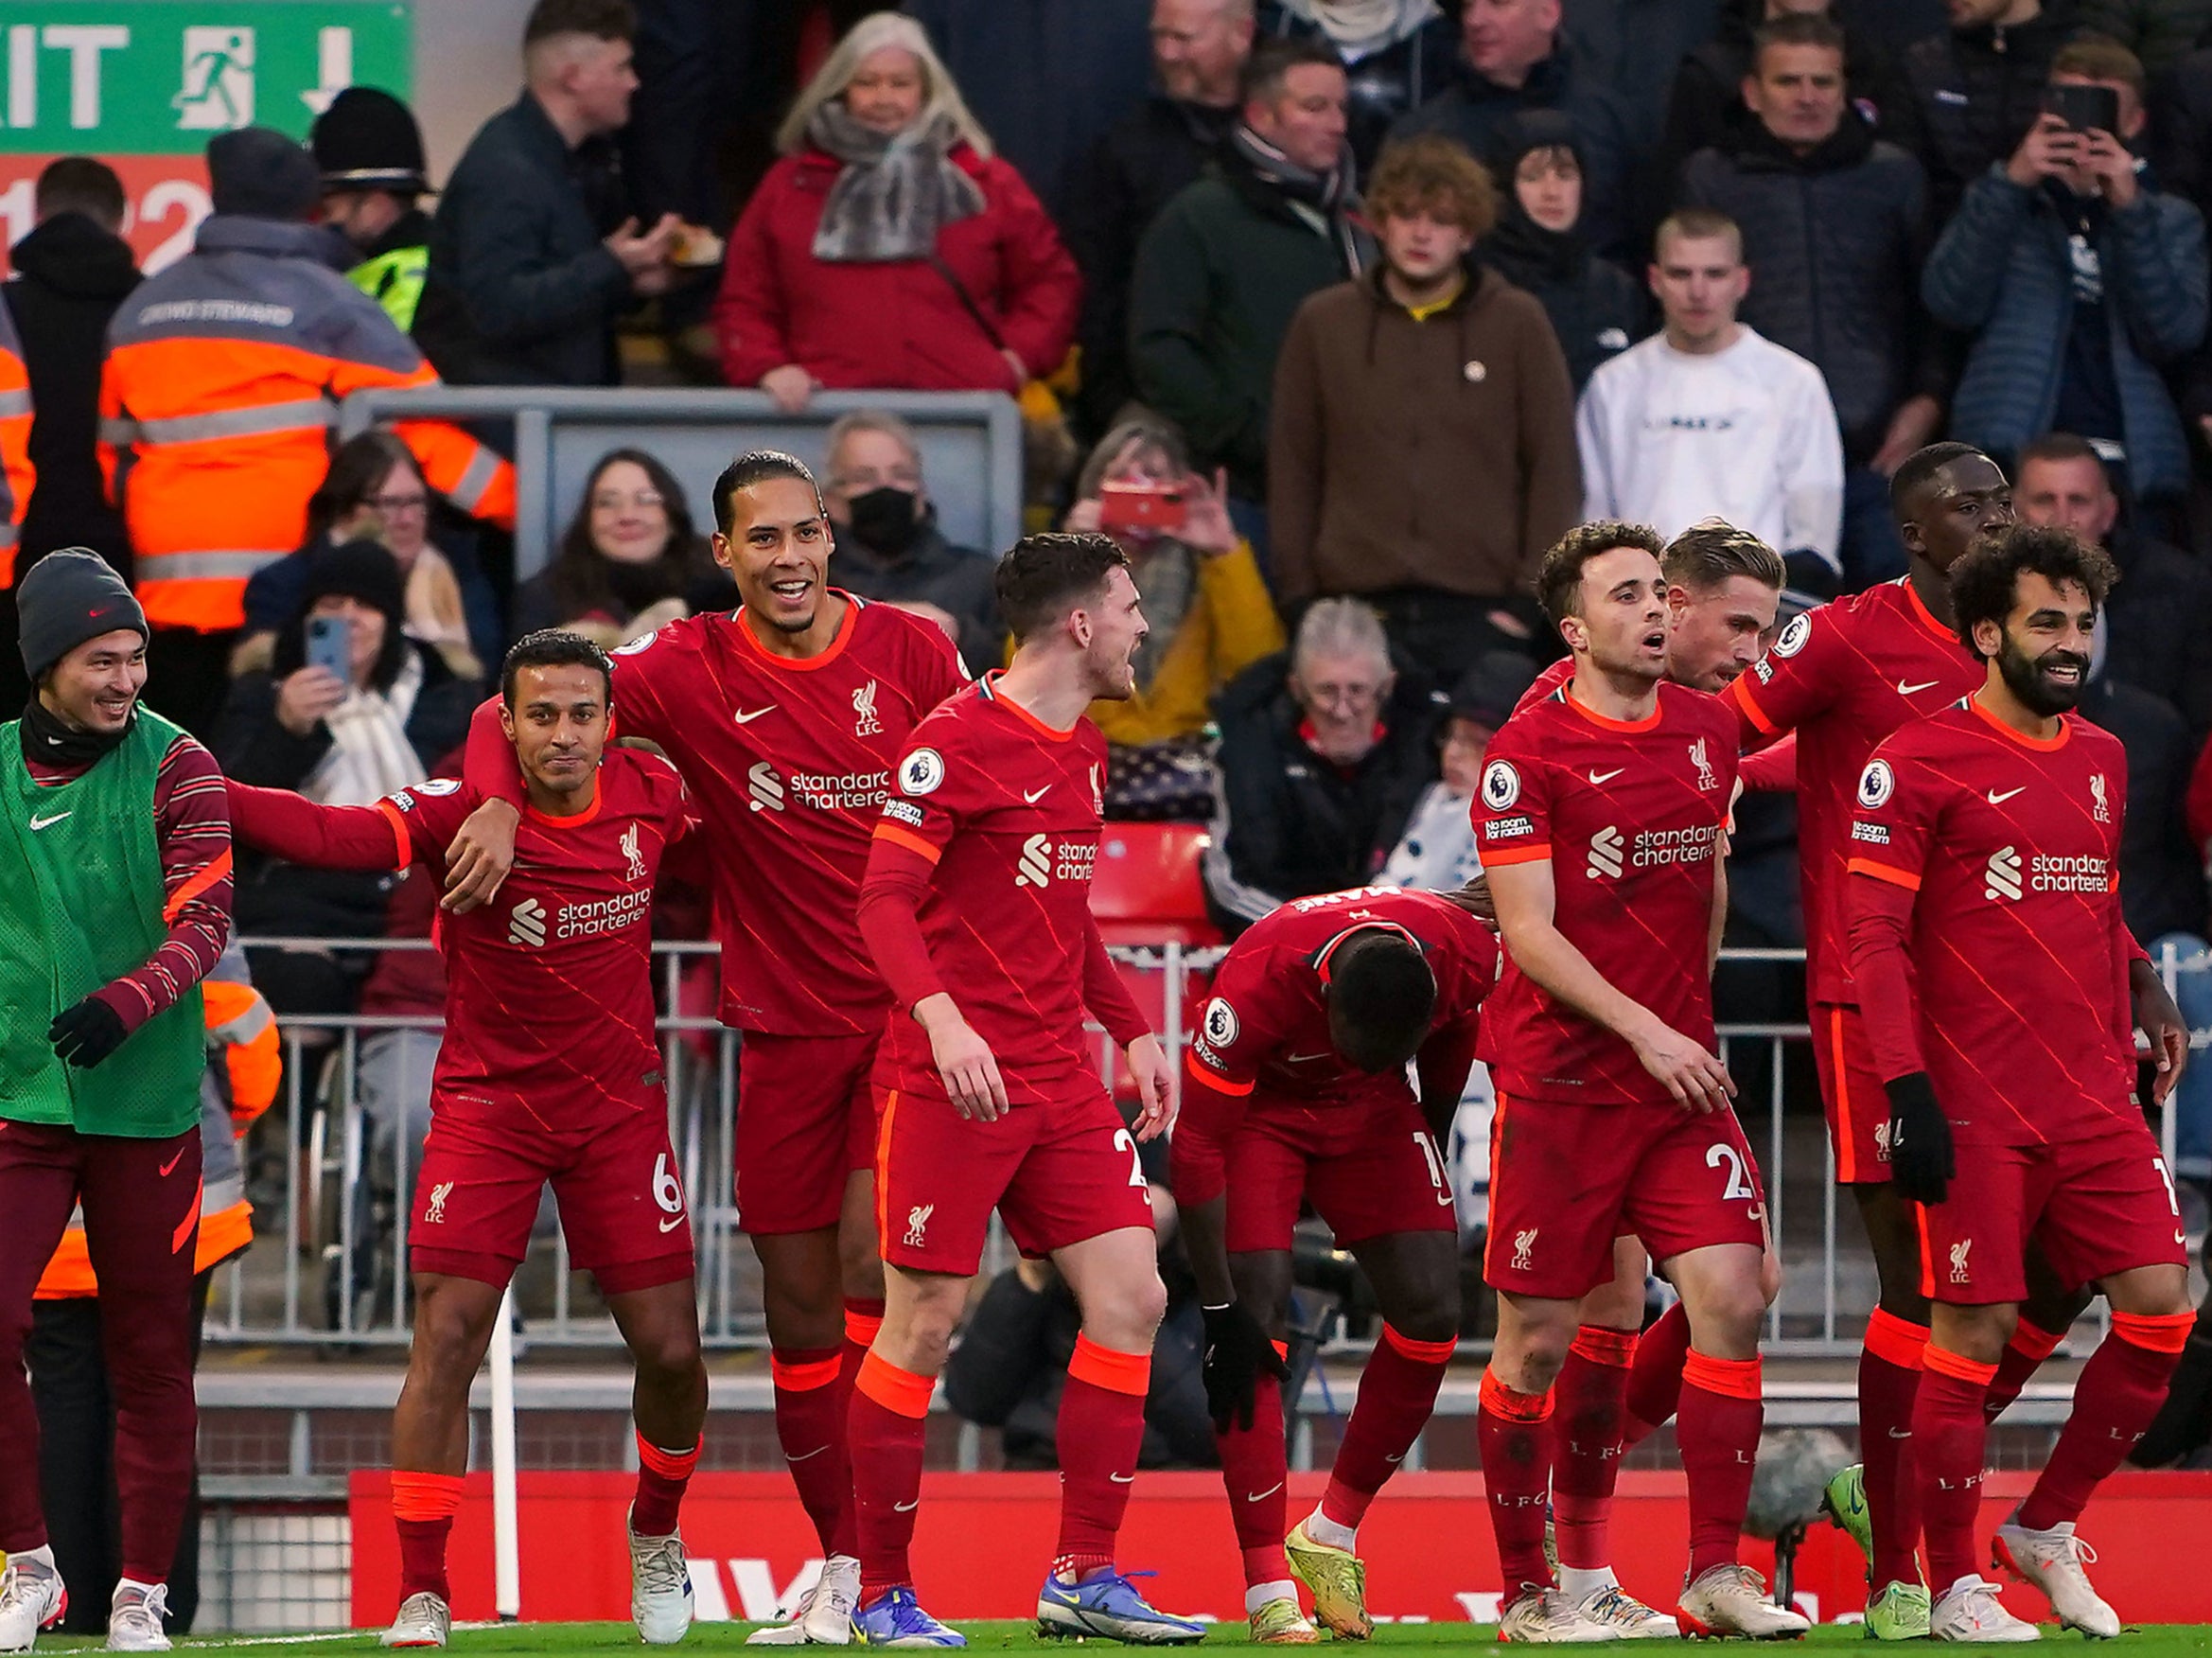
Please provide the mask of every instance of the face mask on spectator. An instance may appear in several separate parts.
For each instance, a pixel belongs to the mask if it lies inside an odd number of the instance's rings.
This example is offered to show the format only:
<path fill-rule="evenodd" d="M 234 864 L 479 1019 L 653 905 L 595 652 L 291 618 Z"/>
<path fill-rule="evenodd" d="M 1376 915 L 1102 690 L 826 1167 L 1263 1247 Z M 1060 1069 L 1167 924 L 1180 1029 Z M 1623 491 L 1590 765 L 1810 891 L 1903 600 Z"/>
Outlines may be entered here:
<path fill-rule="evenodd" d="M 851 530 L 859 541 L 870 550 L 892 557 L 904 554 L 914 540 L 920 527 L 915 492 L 886 485 L 851 498 L 848 507 Z"/>

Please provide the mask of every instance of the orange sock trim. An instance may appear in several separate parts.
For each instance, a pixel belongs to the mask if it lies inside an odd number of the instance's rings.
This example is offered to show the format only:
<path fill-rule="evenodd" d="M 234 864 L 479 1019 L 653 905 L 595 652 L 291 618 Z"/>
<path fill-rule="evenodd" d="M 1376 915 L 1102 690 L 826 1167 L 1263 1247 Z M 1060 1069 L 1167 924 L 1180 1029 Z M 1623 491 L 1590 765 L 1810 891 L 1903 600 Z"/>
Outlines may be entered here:
<path fill-rule="evenodd" d="M 815 1361 L 792 1362 L 783 1360 L 772 1351 L 770 1357 L 771 1379 L 775 1387 L 787 1392 L 806 1392 L 834 1385 L 839 1379 L 842 1358 L 836 1355 Z"/>
<path fill-rule="evenodd" d="M 1605 1327 L 1580 1326 L 1571 1345 L 1571 1351 L 1594 1364 L 1625 1368 L 1632 1365 L 1638 1342 L 1638 1333 Z"/>
<path fill-rule="evenodd" d="M 866 1349 L 871 1345 L 884 1321 L 881 1313 L 870 1314 L 857 1310 L 849 1302 L 844 1311 L 844 1326 L 846 1340 Z"/>
<path fill-rule="evenodd" d="M 1382 1327 L 1382 1339 L 1401 1355 L 1417 1363 L 1442 1364 L 1450 1360 L 1456 1351 L 1456 1340 L 1424 1341 L 1407 1336 L 1385 1322 Z"/>
<path fill-rule="evenodd" d="M 641 1468 L 660 1477 L 673 1480 L 687 1480 L 695 1470 L 703 1446 L 703 1438 L 685 1452 L 671 1452 L 653 1445 L 640 1433 L 635 1437 Z"/>
<path fill-rule="evenodd" d="M 1504 1385 L 1486 1368 L 1480 1385 L 1480 1402 L 1482 1408 L 1503 1420 L 1526 1423 L 1538 1423 L 1549 1420 L 1553 1410 L 1553 1395 L 1549 1389 L 1539 1395 L 1519 1393 Z"/>
<path fill-rule="evenodd" d="M 1685 1353 L 1683 1383 L 1712 1393 L 1755 1402 L 1763 1398 L 1761 1360 L 1756 1357 L 1747 1360 L 1734 1361 L 1712 1357 L 1692 1349 Z"/>
<path fill-rule="evenodd" d="M 1967 1383 L 1977 1383 L 1986 1386 L 1993 1381 L 1998 1367 L 1995 1364 L 1981 1364 L 1941 1349 L 1931 1340 L 1923 1350 L 1924 1369 Z"/>
<path fill-rule="evenodd" d="M 2024 1356 L 2039 1364 L 2049 1357 L 2064 1339 L 2064 1332 L 2052 1332 L 2024 1321 L 2019 1322 L 2008 1345 Z M 2116 1326 L 2120 1318 L 2131 1315 L 2115 1314 L 2114 1321 Z M 2192 1319 L 2194 1315 L 2186 1314 L 2177 1315 L 2186 1321 Z"/>
<path fill-rule="evenodd" d="M 894 1414 L 917 1420 L 924 1418 L 928 1412 L 936 1379 L 909 1372 L 887 1361 L 871 1350 L 863 1359 L 854 1383 L 855 1389 Z"/>
<path fill-rule="evenodd" d="M 2111 1316 L 2113 1334 L 2119 1339 L 2150 1351 L 2172 1355 L 2182 1353 L 2196 1322 L 2196 1314 L 2186 1313 L 2165 1315 L 2151 1315 L 2115 1312 Z"/>
<path fill-rule="evenodd" d="M 390 1476 L 394 1518 L 403 1521 L 432 1521 L 453 1517 L 461 1504 L 463 1482 L 461 1476 L 415 1472 L 394 1471 Z"/>
<path fill-rule="evenodd" d="M 1898 1367 L 1918 1370 L 1923 1367 L 1923 1353 L 1931 1334 L 1928 1328 L 1877 1308 L 1870 1314 L 1863 1344 L 1868 1352 Z"/>
<path fill-rule="evenodd" d="M 1150 1353 L 1127 1353 L 1104 1348 L 1079 1332 L 1067 1373 L 1071 1379 L 1081 1380 L 1106 1390 L 1142 1397 L 1150 1390 Z"/>

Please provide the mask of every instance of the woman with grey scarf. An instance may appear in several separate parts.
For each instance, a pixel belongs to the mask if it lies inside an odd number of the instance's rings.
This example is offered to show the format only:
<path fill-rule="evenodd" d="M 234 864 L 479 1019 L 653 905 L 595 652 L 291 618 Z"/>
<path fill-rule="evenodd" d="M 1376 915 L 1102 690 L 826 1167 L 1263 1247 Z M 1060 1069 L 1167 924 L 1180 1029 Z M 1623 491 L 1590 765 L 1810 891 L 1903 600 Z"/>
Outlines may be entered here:
<path fill-rule="evenodd" d="M 866 16 L 840 42 L 804 90 L 777 135 L 782 152 L 732 230 L 714 317 L 726 379 L 733 385 L 763 387 L 787 411 L 802 410 L 816 388 L 1015 391 L 1057 368 L 1074 338 L 1081 279 L 1049 219 L 1019 174 L 995 153 L 917 23 L 893 12 Z"/>

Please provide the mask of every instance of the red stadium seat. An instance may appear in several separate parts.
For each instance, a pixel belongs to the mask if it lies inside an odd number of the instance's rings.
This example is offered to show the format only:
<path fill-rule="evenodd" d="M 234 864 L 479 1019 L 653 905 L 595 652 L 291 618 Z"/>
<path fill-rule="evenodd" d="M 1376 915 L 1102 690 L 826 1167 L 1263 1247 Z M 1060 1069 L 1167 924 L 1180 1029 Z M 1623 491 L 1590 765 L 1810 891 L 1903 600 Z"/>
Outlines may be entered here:
<path fill-rule="evenodd" d="M 1210 832 L 1198 824 L 1155 822 L 1108 822 L 1104 827 L 1091 891 L 1091 905 L 1108 944 L 1163 944 L 1171 940 L 1190 947 L 1220 944 L 1222 937 L 1207 917 L 1199 862 L 1211 844 Z"/>

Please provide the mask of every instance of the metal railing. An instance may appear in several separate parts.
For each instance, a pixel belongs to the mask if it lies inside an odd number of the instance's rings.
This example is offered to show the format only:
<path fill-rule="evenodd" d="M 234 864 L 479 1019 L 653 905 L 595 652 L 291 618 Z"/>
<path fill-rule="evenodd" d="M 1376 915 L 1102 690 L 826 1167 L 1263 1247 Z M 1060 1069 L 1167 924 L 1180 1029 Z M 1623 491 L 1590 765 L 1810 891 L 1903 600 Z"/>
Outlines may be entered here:
<path fill-rule="evenodd" d="M 291 1119 L 279 1203 L 257 1215 L 255 1250 L 219 1272 L 206 1329 L 209 1342 L 349 1348 L 405 1345 L 410 1319 L 405 1267 L 412 1173 L 421 1148 L 407 1113 L 387 1128 L 389 1170 L 376 1166 L 379 1125 L 371 1121 L 360 1085 L 363 1049 L 387 1032 L 439 1032 L 436 1017 L 281 1017 L 286 1067 L 281 1101 Z M 1854 1352 L 1875 1293 L 1872 1270 L 1854 1218 L 1841 1219 L 1832 1156 L 1814 1088 L 1804 1023 L 1724 1025 L 1721 1055 L 1745 1087 L 1736 1106 L 1764 1169 L 1770 1224 L 1784 1264 L 1784 1289 L 1768 1315 L 1767 1347 L 1775 1354 L 1837 1358 Z M 717 1349 L 765 1348 L 755 1270 L 735 1202 L 732 1160 L 739 1037 L 707 1014 L 684 1013 L 686 965 L 713 956 L 712 944 L 661 942 L 653 945 L 661 990 L 660 1032 L 674 1142 L 691 1206 L 699 1255 L 699 1299 L 706 1342 Z M 594 1347 L 618 1344 L 611 1322 L 577 1283 L 556 1226 L 518 1278 L 528 1342 Z M 1178 1062 L 1189 1030 L 1185 1004 L 1222 952 L 1173 944 L 1115 952 L 1128 965 L 1160 977 L 1163 1042 Z M 249 948 L 349 952 L 429 948 L 428 941 L 252 938 Z M 1723 963 L 1796 964 L 1799 951 L 1724 951 Z M 986 1271 L 1011 1264 L 1011 1249 L 995 1227 Z M 2181 973 L 2179 952 L 2165 945 L 2159 966 L 2171 988 Z M 2166 1112 L 2163 1128 L 2169 1168 L 2175 1149 L 2175 1112 Z M 1113 1077 L 1112 1043 L 1098 1031 L 1101 1075 Z M 2195 1029 L 2193 1050 L 2212 1046 L 2212 1030 Z"/>

